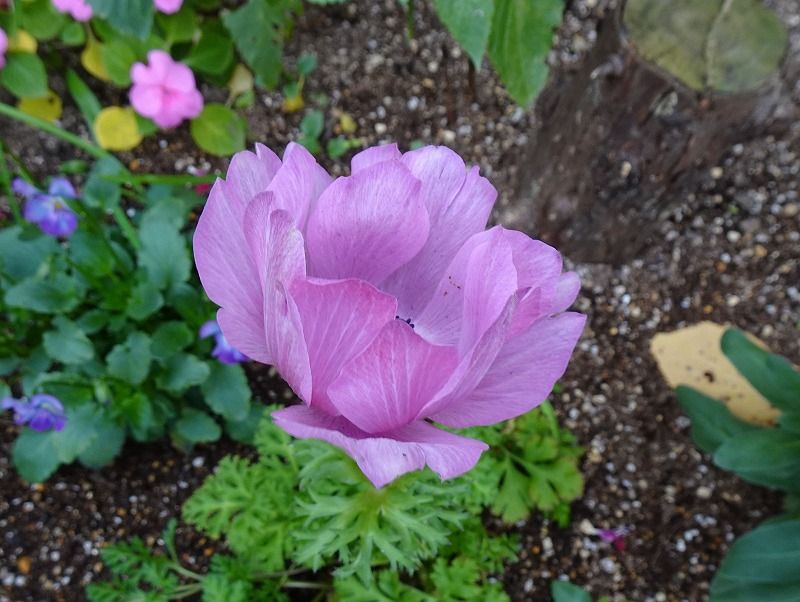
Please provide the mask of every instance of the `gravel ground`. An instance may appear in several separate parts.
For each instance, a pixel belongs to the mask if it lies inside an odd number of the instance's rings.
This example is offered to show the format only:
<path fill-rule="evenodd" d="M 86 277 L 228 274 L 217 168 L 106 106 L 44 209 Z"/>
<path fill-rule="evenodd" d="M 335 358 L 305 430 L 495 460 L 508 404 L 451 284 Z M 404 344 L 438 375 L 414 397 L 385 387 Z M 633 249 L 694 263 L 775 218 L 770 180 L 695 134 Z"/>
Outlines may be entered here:
<path fill-rule="evenodd" d="M 732 540 L 780 508 L 778 497 L 719 471 L 695 449 L 688 435 L 688 425 L 647 350 L 653 334 L 706 319 L 733 323 L 760 336 L 772 348 L 798 362 L 798 320 L 800 316 L 800 201 L 800 125 L 779 140 L 762 139 L 733 147 L 723 164 L 708 173 L 695 191 L 676 201 L 677 208 L 665 215 L 658 233 L 642 257 L 624 266 L 576 265 L 584 284 L 576 307 L 589 314 L 589 323 L 554 405 L 585 447 L 586 494 L 574 507 L 574 522 L 565 530 L 535 518 L 519 526 L 524 542 L 521 561 L 508 569 L 504 580 L 513 600 L 547 600 L 548 580 L 564 575 L 598 595 L 640 601 L 703 601 L 710 579 Z M 413 141 L 447 144 L 481 168 L 501 192 L 498 218 L 513 186 L 519 149 L 526 144 L 533 116 L 512 104 L 486 64 L 471 81 L 467 60 L 437 23 L 427 3 L 420 3 L 413 42 L 404 37 L 404 16 L 393 0 L 361 0 L 340 6 L 307 11 L 286 53 L 290 59 L 309 49 L 319 55 L 319 66 L 306 85 L 309 93 L 329 96 L 325 137 L 335 134 L 339 111 L 353 116 L 367 145 L 396 139 L 404 149 Z M 82 585 L 104 571 L 96 552 L 103 543 L 138 534 L 154 542 L 169 517 L 177 515 L 181 503 L 223 455 L 240 449 L 229 443 L 199 448 L 186 457 L 165 445 L 127 446 L 123 458 L 100 472 L 67 466 L 44 486 L 27 486 L 16 477 L 7 460 L 15 428 L 0 426 L 0 536 L 0 600 L 82 600 Z M 592 45 L 595 22 L 610 6 L 603 0 L 573 1 L 550 61 L 557 68 L 570 69 Z M 182 172 L 190 165 L 220 169 L 226 162 L 196 154 L 184 129 L 145 143 L 132 166 L 141 171 Z M 283 115 L 279 93 L 267 93 L 247 113 L 253 138 L 278 149 L 297 136 L 301 114 Z M 41 176 L 50 172 L 59 158 L 76 156 L 68 147 L 2 121 L 0 132 Z M 262 367 L 249 371 L 256 395 L 264 401 L 284 395 L 285 388 Z M 201 565 L 211 545 L 181 528 L 178 545 L 191 565 Z M 795 0 L 771 1 L 792 28 L 792 52 L 799 51 L 800 6 Z M 629 529 L 624 552 L 587 534 L 590 526 Z M 63 124 L 77 132 L 83 127 L 75 113 L 67 112 Z M 343 173 L 347 162 L 325 162 L 334 173 Z"/>

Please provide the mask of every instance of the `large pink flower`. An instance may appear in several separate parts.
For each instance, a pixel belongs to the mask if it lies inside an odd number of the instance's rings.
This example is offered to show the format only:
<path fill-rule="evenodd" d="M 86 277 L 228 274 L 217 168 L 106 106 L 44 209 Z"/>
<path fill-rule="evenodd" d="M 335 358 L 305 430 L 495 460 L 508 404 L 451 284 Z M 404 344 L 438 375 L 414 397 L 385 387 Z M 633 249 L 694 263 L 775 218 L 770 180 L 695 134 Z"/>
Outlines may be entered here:
<path fill-rule="evenodd" d="M 160 50 L 151 50 L 148 54 L 148 65 L 136 62 L 131 69 L 131 77 L 133 85 L 130 91 L 130 101 L 136 112 L 151 119 L 162 128 L 170 128 L 179 125 L 184 119 L 197 117 L 203 109 L 203 97 L 197 89 L 194 76 L 190 68 L 183 64 L 174 61 L 168 53 Z"/>
<path fill-rule="evenodd" d="M 487 447 L 483 442 L 441 430 L 432 421 L 451 427 L 487 425 L 518 416 L 541 404 L 564 371 L 586 317 L 564 311 L 576 297 L 580 283 L 575 273 L 563 273 L 560 253 L 547 245 L 501 227 L 484 229 L 497 192 L 475 167 L 468 169 L 459 156 L 445 147 L 427 147 L 403 154 L 393 145 L 370 148 L 352 158 L 352 175 L 333 180 L 303 147 L 291 144 L 281 160 L 264 146 L 234 155 L 225 181 L 216 181 L 197 227 L 194 242 L 195 260 L 205 291 L 221 307 L 217 318 L 227 341 L 253 359 L 274 365 L 305 404 L 274 412 L 276 423 L 295 437 L 323 439 L 345 450 L 378 488 L 405 473 L 428 465 L 443 478 L 451 478 L 470 470 Z"/>

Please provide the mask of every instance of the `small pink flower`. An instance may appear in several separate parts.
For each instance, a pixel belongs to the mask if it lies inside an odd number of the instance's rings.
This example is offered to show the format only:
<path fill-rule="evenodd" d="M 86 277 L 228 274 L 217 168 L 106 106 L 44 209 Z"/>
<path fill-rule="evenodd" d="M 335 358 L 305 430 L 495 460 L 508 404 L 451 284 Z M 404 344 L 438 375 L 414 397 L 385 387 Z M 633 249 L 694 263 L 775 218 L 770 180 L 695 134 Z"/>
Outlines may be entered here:
<path fill-rule="evenodd" d="M 447 147 L 426 147 L 403 154 L 393 145 L 370 148 L 352 158 L 351 175 L 333 180 L 304 147 L 290 144 L 281 160 L 262 144 L 233 156 L 225 179 L 214 183 L 193 238 L 195 261 L 205 292 L 221 307 L 216 318 L 228 342 L 254 360 L 274 365 L 304 403 L 273 412 L 276 424 L 295 437 L 323 439 L 348 453 L 377 488 L 407 472 L 428 466 L 446 480 L 469 471 L 488 447 L 484 442 L 436 427 L 464 428 L 510 420 L 541 404 L 563 373 L 585 323 L 585 315 L 567 311 L 580 290 L 578 275 L 562 271 L 562 258 L 554 248 L 520 233 L 497 226 L 484 230 L 497 194 L 493 186 Z"/>
<path fill-rule="evenodd" d="M 68 13 L 77 21 L 85 22 L 91 18 L 93 13 L 92 8 L 85 0 L 51 0 L 54 6 L 60 13 Z"/>
<path fill-rule="evenodd" d="M 148 53 L 148 64 L 136 63 L 132 66 L 131 73 L 133 85 L 130 91 L 130 100 L 133 107 L 139 114 L 152 119 L 159 126 L 166 129 L 177 126 L 185 119 L 190 119 L 199 115 L 203 108 L 203 98 L 196 86 L 194 75 L 189 67 L 173 60 L 169 54 L 160 50 L 153 50 Z"/>
<path fill-rule="evenodd" d="M 178 12 L 182 6 L 183 0 L 154 0 L 154 4 L 156 9 L 161 12 L 167 14 L 172 14 Z"/>
<path fill-rule="evenodd" d="M 0 29 L 0 69 L 4 67 L 6 63 L 5 53 L 6 53 L 8 46 L 8 39 L 6 34 L 4 30 Z"/>
<path fill-rule="evenodd" d="M 597 529 L 596 534 L 601 539 L 606 542 L 611 543 L 617 551 L 621 553 L 625 551 L 626 544 L 625 537 L 630 531 L 624 527 L 619 527 L 614 529 Z"/>

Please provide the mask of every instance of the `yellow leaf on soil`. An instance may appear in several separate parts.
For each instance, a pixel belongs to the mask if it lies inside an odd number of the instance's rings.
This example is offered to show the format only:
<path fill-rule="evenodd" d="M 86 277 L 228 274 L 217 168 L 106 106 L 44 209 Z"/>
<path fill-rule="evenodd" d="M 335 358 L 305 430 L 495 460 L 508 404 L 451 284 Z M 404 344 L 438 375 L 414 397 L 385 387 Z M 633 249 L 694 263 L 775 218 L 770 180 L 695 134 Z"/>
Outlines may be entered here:
<path fill-rule="evenodd" d="M 253 89 L 254 81 L 252 73 L 243 64 L 239 63 L 236 66 L 228 83 L 228 88 L 232 99 Z"/>
<path fill-rule="evenodd" d="M 142 139 L 138 126 L 135 113 L 132 108 L 112 106 L 102 109 L 95 119 L 94 130 L 98 144 L 104 149 L 118 151 L 130 150 L 138 146 Z"/>
<path fill-rule="evenodd" d="M 342 113 L 339 119 L 339 124 L 341 131 L 345 134 L 354 134 L 358 126 L 352 116 L 347 113 Z"/>
<path fill-rule="evenodd" d="M 36 39 L 30 33 L 18 28 L 14 35 L 10 36 L 8 40 L 8 46 L 7 50 L 10 52 L 20 52 L 35 53 L 38 47 Z"/>
<path fill-rule="evenodd" d="M 299 95 L 289 97 L 285 97 L 283 101 L 282 108 L 283 112 L 288 113 L 293 113 L 301 110 L 305 107 L 303 96 Z"/>
<path fill-rule="evenodd" d="M 62 102 L 60 97 L 52 90 L 48 90 L 47 94 L 43 97 L 33 98 L 21 98 L 17 104 L 18 109 L 27 114 L 38 117 L 45 120 L 53 122 L 59 119 L 62 113 Z"/>
<path fill-rule="evenodd" d="M 651 351 L 667 383 L 674 388 L 681 384 L 690 386 L 709 396 L 724 402 L 732 413 L 741 419 L 756 424 L 774 424 L 780 414 L 736 369 L 721 351 L 720 340 L 727 327 L 707 321 L 668 333 L 657 333 L 651 343 Z M 754 342 L 765 348 L 764 343 L 749 334 Z"/>
<path fill-rule="evenodd" d="M 90 36 L 81 54 L 81 63 L 88 72 L 97 78 L 104 81 L 110 81 L 110 77 L 103 61 L 102 56 L 102 44 L 97 41 L 94 37 Z"/>

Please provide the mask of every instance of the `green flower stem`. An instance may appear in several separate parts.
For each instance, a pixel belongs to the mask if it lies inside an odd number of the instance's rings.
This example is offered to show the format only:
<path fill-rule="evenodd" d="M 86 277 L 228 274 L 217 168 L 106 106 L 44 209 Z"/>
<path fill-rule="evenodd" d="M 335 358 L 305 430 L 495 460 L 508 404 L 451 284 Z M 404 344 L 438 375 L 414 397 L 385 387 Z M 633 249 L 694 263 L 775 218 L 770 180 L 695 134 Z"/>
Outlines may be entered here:
<path fill-rule="evenodd" d="M 103 179 L 116 183 L 125 183 L 133 185 L 144 184 L 153 184 L 180 185 L 187 184 L 191 185 L 212 183 L 217 179 L 217 175 L 206 175 L 200 176 L 188 174 L 104 174 Z"/>
<path fill-rule="evenodd" d="M 0 185 L 7 197 L 9 206 L 13 215 L 15 222 L 19 224 L 23 222 L 23 218 L 21 212 L 18 201 L 11 187 L 11 179 L 5 155 L 4 144 L 0 141 Z"/>
<path fill-rule="evenodd" d="M 130 221 L 122 208 L 118 203 L 109 208 L 112 215 L 119 226 L 123 234 L 134 249 L 138 251 L 141 247 L 137 232 Z"/>
<path fill-rule="evenodd" d="M 113 155 L 96 145 L 43 119 L 27 114 L 7 104 L 0 102 L 0 114 L 1 114 L 46 132 L 77 147 L 98 159 L 104 158 Z"/>

